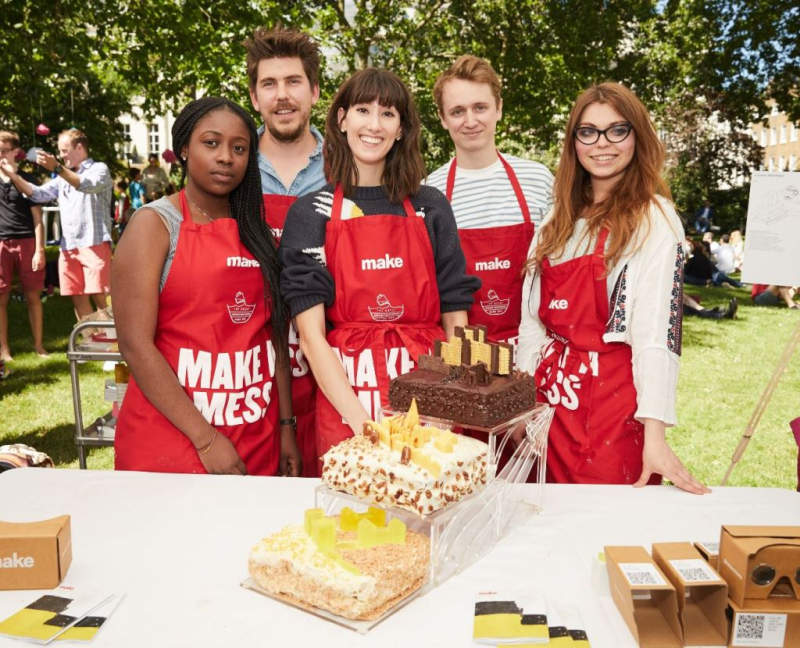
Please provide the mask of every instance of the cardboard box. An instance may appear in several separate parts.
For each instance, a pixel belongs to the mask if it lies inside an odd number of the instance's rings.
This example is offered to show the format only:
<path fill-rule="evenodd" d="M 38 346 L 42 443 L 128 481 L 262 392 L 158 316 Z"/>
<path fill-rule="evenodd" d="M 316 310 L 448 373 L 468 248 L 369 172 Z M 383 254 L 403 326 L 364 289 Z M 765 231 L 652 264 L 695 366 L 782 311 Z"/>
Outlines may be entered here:
<path fill-rule="evenodd" d="M 727 599 L 727 586 L 720 576 L 704 559 L 690 542 L 678 542 L 676 543 L 653 543 L 652 548 L 652 555 L 655 562 L 675 587 L 677 594 L 678 612 L 683 634 L 683 645 L 690 646 L 726 645 L 728 639 L 728 621 L 726 617 Z"/>
<path fill-rule="evenodd" d="M 729 646 L 739 648 L 749 647 L 770 648 L 800 648 L 800 601 L 780 601 L 773 599 L 766 600 L 749 600 L 747 609 L 742 608 L 734 601 L 729 601 L 732 614 L 731 636 Z"/>
<path fill-rule="evenodd" d="M 26 523 L 0 522 L 0 589 L 49 589 L 57 586 L 65 576 L 72 559 L 70 516 L 65 515 L 47 520 Z"/>
<path fill-rule="evenodd" d="M 714 541 L 694 542 L 694 546 L 702 556 L 711 566 L 714 570 L 719 571 L 719 543 L 718 539 Z"/>
<path fill-rule="evenodd" d="M 675 587 L 671 584 L 643 547 L 637 546 L 606 546 L 604 549 L 612 597 L 637 642 L 641 648 L 679 648 L 683 646 Z"/>
<path fill-rule="evenodd" d="M 723 525 L 720 539 L 719 572 L 729 585 L 729 597 L 741 608 L 751 608 L 765 600 L 789 603 L 800 601 L 800 584 L 798 580 L 800 564 L 800 526 L 747 526 Z"/>

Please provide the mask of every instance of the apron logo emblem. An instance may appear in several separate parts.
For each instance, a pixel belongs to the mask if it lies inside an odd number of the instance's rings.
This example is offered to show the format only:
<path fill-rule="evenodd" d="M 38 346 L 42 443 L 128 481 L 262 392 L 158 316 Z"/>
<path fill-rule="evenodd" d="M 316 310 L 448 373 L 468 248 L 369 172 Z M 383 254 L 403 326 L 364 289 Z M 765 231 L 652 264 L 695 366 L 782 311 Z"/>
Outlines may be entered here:
<path fill-rule="evenodd" d="M 372 320 L 379 322 L 394 321 L 399 319 L 404 314 L 404 305 L 393 306 L 384 294 L 378 294 L 376 298 L 377 307 L 367 306 Z"/>
<path fill-rule="evenodd" d="M 487 300 L 481 300 L 481 307 L 486 314 L 490 316 L 502 316 L 507 312 L 510 302 L 509 298 L 501 299 L 494 289 L 490 289 L 487 294 L 488 298 Z"/>
<path fill-rule="evenodd" d="M 511 262 L 506 259 L 500 259 L 497 257 L 490 261 L 479 261 L 475 263 L 475 272 L 498 270 L 511 268 Z"/>
<path fill-rule="evenodd" d="M 255 304 L 247 304 L 245 298 L 243 291 L 237 291 L 234 298 L 234 305 L 226 305 L 230 318 L 234 324 L 242 324 L 249 321 L 255 309 Z"/>

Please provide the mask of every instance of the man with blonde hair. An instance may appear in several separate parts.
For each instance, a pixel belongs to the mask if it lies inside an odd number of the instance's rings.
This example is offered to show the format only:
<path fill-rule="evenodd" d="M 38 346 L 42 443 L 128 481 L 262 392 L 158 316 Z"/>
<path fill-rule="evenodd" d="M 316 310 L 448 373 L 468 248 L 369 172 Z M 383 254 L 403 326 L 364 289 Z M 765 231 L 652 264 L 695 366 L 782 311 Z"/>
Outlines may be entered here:
<path fill-rule="evenodd" d="M 0 168 L 11 180 L 17 188 L 35 203 L 58 201 L 62 234 L 59 264 L 59 281 L 61 295 L 71 295 L 78 320 L 93 313 L 92 300 L 98 309 L 106 306 L 106 295 L 110 289 L 111 231 L 111 206 L 113 183 L 108 167 L 104 163 L 95 161 L 88 155 L 88 139 L 82 131 L 72 128 L 59 133 L 58 148 L 63 165 L 51 154 L 42 150 L 37 151 L 36 163 L 56 176 L 39 187 L 18 174 L 7 161 L 0 160 Z"/>
<path fill-rule="evenodd" d="M 436 79 L 433 92 L 442 126 L 448 131 L 455 146 L 455 158 L 430 174 L 427 183 L 441 190 L 452 204 L 469 273 L 481 277 L 482 285 L 469 314 L 470 323 L 486 325 L 491 340 L 516 343 L 520 319 L 522 271 L 534 230 L 552 204 L 552 174 L 541 164 L 498 152 L 495 141 L 497 125 L 502 116 L 501 80 L 487 60 L 464 54 Z"/>
<path fill-rule="evenodd" d="M 10 169 L 28 180 L 32 180 L 31 176 L 17 170 L 17 159 L 21 152 L 18 134 L 8 131 L 0 131 L 0 209 L 0 362 L 12 360 L 8 339 L 8 320 L 7 309 L 14 272 L 18 274 L 26 302 L 35 351 L 40 357 L 48 356 L 42 341 L 43 330 L 43 309 L 40 295 L 44 285 L 45 268 L 44 233 L 41 208 L 31 203 L 13 184 L 6 169 Z"/>

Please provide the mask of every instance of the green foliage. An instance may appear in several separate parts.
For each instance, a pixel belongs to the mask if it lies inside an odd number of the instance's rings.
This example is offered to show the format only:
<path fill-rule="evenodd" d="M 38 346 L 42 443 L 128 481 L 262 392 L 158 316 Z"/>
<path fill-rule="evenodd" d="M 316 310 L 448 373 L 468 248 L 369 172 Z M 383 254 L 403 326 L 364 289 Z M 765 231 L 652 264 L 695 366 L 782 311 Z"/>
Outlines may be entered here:
<path fill-rule="evenodd" d="M 499 142 L 512 151 L 556 161 L 566 114 L 577 93 L 591 83 L 610 79 L 630 85 L 651 109 L 669 145 L 673 189 L 682 208 L 689 211 L 704 195 L 737 178 L 747 183 L 760 151 L 741 131 L 748 123 L 766 114 L 765 101 L 770 98 L 800 120 L 800 39 L 800 9 L 795 0 L 509 0 L 432 0 L 425 2 L 386 0 L 251 0 L 247 2 L 186 0 L 98 0 L 88 3 L 46 0 L 0 0 L 0 23 L 9 37 L 0 57 L 0 111 L 4 124 L 22 132 L 26 147 L 35 143 L 53 148 L 53 136 L 45 140 L 32 134 L 36 124 L 44 120 L 55 132 L 74 123 L 89 133 L 95 158 L 113 162 L 121 136 L 118 118 L 138 96 L 146 116 L 177 109 L 200 93 L 226 95 L 248 106 L 243 41 L 256 26 L 281 23 L 309 31 L 322 45 L 325 64 L 315 122 L 322 123 L 327 103 L 343 79 L 354 70 L 369 65 L 390 67 L 406 80 L 414 93 L 424 122 L 424 156 L 431 169 L 450 157 L 453 146 L 439 122 L 430 92 L 437 75 L 462 53 L 473 53 L 490 59 L 503 79 L 504 118 L 499 127 Z"/>

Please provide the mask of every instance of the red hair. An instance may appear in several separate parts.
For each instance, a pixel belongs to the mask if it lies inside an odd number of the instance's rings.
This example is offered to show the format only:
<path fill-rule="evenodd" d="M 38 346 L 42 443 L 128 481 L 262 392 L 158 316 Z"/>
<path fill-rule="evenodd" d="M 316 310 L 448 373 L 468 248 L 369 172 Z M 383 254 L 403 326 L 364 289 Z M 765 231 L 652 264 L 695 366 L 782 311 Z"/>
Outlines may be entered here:
<path fill-rule="evenodd" d="M 561 255 L 578 218 L 585 218 L 588 226 L 588 235 L 595 239 L 602 227 L 609 229 L 609 239 L 605 257 L 606 267 L 610 269 L 617 263 L 629 242 L 633 240 L 642 224 L 646 221 L 650 205 L 657 194 L 671 199 L 671 193 L 661 175 L 665 157 L 664 148 L 656 132 L 647 110 L 632 91 L 618 83 L 607 82 L 589 87 L 579 95 L 571 111 L 567 124 L 563 147 L 554 183 L 554 205 L 552 217 L 542 226 L 534 256 L 528 263 L 529 269 L 535 269 L 545 257 Z M 590 175 L 578 161 L 574 141 L 574 132 L 586 108 L 593 103 L 609 104 L 631 125 L 636 139 L 633 158 L 606 199 L 594 204 Z"/>

